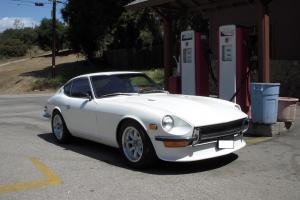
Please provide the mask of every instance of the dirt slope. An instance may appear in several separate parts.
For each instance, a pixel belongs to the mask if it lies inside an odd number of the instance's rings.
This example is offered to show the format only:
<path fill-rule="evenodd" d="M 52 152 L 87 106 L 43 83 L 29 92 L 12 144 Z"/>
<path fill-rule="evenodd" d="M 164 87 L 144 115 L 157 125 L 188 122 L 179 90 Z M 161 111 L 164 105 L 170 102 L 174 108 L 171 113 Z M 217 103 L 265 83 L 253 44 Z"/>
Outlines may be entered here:
<path fill-rule="evenodd" d="M 11 94 L 30 93 L 35 91 L 32 91 L 32 86 L 35 81 L 41 78 L 52 77 L 49 69 L 51 65 L 51 57 L 37 57 L 39 58 L 34 58 L 19 62 L 17 62 L 6 65 L 0 67 L 0 94 Z M 84 60 L 84 57 L 78 57 L 75 53 L 67 56 L 57 56 L 56 61 L 57 65 L 67 63 L 71 63 Z"/>

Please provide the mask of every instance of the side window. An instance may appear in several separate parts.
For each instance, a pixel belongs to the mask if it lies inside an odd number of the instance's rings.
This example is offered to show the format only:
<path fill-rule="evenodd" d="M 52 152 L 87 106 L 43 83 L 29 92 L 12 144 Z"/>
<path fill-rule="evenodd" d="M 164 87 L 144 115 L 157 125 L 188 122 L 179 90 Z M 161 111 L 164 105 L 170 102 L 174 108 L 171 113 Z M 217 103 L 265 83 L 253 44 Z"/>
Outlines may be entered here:
<path fill-rule="evenodd" d="M 72 81 L 70 82 L 64 86 L 63 91 L 64 89 L 64 94 L 68 96 L 70 96 L 71 89 L 72 83 Z"/>
<path fill-rule="evenodd" d="M 73 81 L 71 91 L 71 96 L 73 97 L 77 97 L 81 98 L 82 97 L 86 94 L 92 95 L 89 83 L 88 78 L 79 78 L 74 80 Z"/>

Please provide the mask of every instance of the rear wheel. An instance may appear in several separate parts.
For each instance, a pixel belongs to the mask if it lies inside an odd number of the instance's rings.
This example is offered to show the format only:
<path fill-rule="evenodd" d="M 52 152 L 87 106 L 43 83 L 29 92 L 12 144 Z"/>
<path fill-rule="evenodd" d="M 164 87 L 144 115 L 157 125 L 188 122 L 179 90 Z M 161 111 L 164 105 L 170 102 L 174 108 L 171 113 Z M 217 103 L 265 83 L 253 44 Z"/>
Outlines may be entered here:
<path fill-rule="evenodd" d="M 134 121 L 128 121 L 122 124 L 118 135 L 119 147 L 122 154 L 125 160 L 128 164 L 129 165 L 134 168 L 143 168 L 148 167 L 153 164 L 154 164 L 157 159 L 157 157 L 155 151 L 151 142 L 146 132 L 142 126 L 138 123 Z"/>
<path fill-rule="evenodd" d="M 59 111 L 55 111 L 53 112 L 52 123 L 52 132 L 56 140 L 61 143 L 67 143 L 71 140 L 71 136 L 72 137 L 67 128 L 64 120 L 62 116 Z"/>

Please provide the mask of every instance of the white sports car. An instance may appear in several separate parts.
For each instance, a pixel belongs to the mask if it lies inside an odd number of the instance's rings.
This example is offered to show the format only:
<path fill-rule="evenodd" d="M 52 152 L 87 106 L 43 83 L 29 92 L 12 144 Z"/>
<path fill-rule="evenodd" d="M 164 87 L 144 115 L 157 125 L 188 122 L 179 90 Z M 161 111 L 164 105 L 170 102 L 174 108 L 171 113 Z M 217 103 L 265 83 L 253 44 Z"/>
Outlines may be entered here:
<path fill-rule="evenodd" d="M 72 136 L 83 138 L 119 148 L 127 163 L 133 167 L 144 167 L 152 163 L 157 158 L 167 161 L 182 162 L 195 161 L 229 154 L 244 147 L 243 133 L 247 131 L 249 123 L 247 115 L 241 111 L 240 106 L 230 102 L 214 98 L 206 97 L 170 94 L 165 91 L 146 75 L 138 72 L 108 72 L 83 75 L 73 78 L 60 88 L 56 94 L 49 99 L 44 111 L 44 116 L 50 118 L 54 137 L 60 142 L 64 143 L 69 141 Z"/>

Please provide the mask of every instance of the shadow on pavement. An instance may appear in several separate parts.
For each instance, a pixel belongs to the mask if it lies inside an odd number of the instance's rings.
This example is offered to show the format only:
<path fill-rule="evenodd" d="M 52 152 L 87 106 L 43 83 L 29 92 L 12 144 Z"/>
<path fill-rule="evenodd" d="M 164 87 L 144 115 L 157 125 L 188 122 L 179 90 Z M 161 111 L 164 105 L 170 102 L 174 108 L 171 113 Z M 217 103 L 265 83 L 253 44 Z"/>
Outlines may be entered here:
<path fill-rule="evenodd" d="M 128 167 L 123 159 L 120 154 L 118 149 L 97 143 L 82 139 L 78 138 L 73 139 L 72 143 L 68 144 L 61 144 L 57 143 L 51 133 L 38 134 L 38 137 L 50 143 L 54 144 L 63 148 L 66 150 L 72 151 L 112 165 L 130 170 L 138 171 L 143 173 L 161 175 L 177 175 L 184 174 L 197 173 L 211 170 L 223 167 L 231 163 L 237 159 L 238 155 L 232 153 L 226 156 L 210 159 L 200 161 L 185 163 L 177 163 L 161 161 L 157 162 L 154 166 L 148 169 L 139 170 L 133 169 Z"/>

